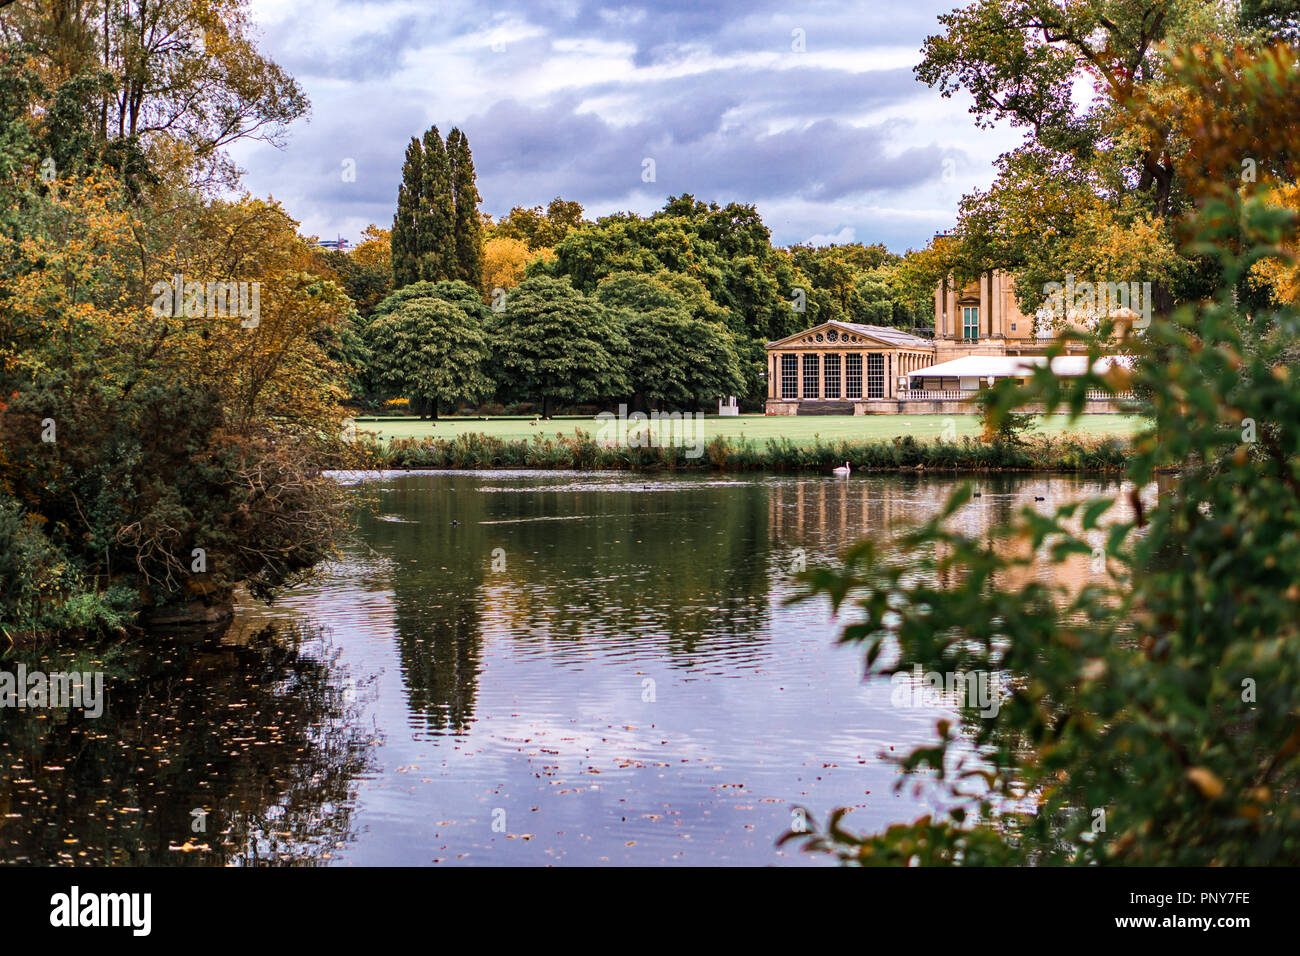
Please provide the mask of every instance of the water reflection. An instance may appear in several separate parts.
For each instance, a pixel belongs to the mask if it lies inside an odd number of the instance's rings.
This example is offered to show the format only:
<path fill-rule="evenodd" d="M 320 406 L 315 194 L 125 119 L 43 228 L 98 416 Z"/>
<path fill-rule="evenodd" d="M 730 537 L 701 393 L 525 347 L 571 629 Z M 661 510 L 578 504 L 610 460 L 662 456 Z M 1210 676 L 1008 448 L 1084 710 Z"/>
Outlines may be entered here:
<path fill-rule="evenodd" d="M 112 646 L 96 651 L 30 650 L 5 656 L 4 670 L 104 670 L 109 704 L 101 717 L 89 720 L 77 710 L 0 710 L 0 862 L 53 864 L 228 865 L 323 862 L 352 838 L 350 804 L 370 743 L 356 728 L 356 708 L 329 659 L 330 645 L 318 634 L 294 628 L 266 628 L 249 635 L 234 630 L 223 639 L 190 643 L 160 642 L 134 648 Z"/>
<path fill-rule="evenodd" d="M 796 569 L 829 561 L 864 534 L 896 549 L 899 529 L 934 515 L 957 482 L 945 476 L 661 477 L 551 473 L 390 474 L 367 482 L 356 544 L 317 581 L 268 608 L 244 606 L 240 632 L 216 644 L 139 649 L 110 659 L 110 711 L 101 721 L 0 715 L 0 861 L 204 864 L 283 862 L 373 864 L 484 863 L 814 863 L 772 844 L 792 823 L 792 807 L 854 807 L 851 826 L 866 830 L 916 816 L 931 806 L 926 792 L 894 794 L 895 770 L 879 755 L 931 739 L 936 713 L 893 706 L 888 681 L 863 681 L 860 652 L 834 644 L 837 628 L 823 605 L 786 605 Z M 1048 513 L 1066 502 L 1121 492 L 1117 483 L 1065 477 L 996 477 L 979 480 L 979 494 L 954 517 L 957 528 L 989 537 L 1023 505 Z M 1024 572 L 1080 579 L 1092 570 L 1036 563 Z M 210 808 L 207 834 L 191 832 L 191 810 Z"/>

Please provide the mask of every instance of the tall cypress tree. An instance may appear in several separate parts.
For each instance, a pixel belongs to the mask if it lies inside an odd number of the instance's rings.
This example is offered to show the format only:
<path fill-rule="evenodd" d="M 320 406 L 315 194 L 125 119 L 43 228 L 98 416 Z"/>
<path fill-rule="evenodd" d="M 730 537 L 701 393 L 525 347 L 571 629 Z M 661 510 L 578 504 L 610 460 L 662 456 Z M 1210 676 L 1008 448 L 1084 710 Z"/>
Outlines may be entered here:
<path fill-rule="evenodd" d="M 451 277 L 461 279 L 478 290 L 483 286 L 483 228 L 478 206 L 482 199 L 477 189 L 475 171 L 467 137 L 457 128 L 453 128 L 447 139 L 448 154 L 451 165 L 455 205 L 455 274 Z"/>
<path fill-rule="evenodd" d="M 396 290 L 420 279 L 419 230 L 419 215 L 423 186 L 423 152 L 419 138 L 413 137 L 407 148 L 395 217 L 390 239 L 393 286 Z"/>
<path fill-rule="evenodd" d="M 455 230 L 456 222 L 452 172 L 449 157 L 438 130 L 434 125 L 424 136 L 423 184 L 419 231 L 420 279 L 433 282 L 455 279 L 457 275 Z"/>

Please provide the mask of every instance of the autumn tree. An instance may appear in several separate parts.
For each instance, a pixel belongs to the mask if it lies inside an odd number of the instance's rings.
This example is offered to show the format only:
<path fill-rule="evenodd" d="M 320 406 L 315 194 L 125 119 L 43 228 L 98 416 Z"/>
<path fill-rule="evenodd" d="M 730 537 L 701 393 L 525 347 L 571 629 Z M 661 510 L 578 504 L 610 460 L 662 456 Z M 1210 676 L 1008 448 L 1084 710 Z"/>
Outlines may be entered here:
<path fill-rule="evenodd" d="M 939 17 L 943 32 L 927 38 L 916 76 L 948 97 L 960 91 L 972 97 L 971 111 L 980 126 L 1006 122 L 1026 132 L 1025 143 L 999 158 L 997 176 L 990 189 L 963 198 L 948 270 L 961 280 L 993 266 L 1015 271 L 1021 307 L 1031 312 L 1039 306 L 1045 281 L 1062 281 L 1068 272 L 1093 281 L 1152 281 L 1161 311 L 1177 299 L 1202 296 L 1214 285 L 1205 262 L 1180 252 L 1173 225 L 1189 204 L 1184 178 L 1188 167 L 1185 142 L 1170 124 L 1133 125 L 1132 106 L 1142 97 L 1171 107 L 1181 94 L 1178 85 L 1168 81 L 1169 50 L 1185 40 L 1211 37 L 1216 45 L 1228 44 L 1242 32 L 1231 6 L 1192 0 L 1146 0 L 1118 4 L 1094 0 L 1064 5 L 1046 0 L 983 0 Z M 1084 83 L 1096 92 L 1087 102 L 1077 103 L 1073 92 Z"/>
<path fill-rule="evenodd" d="M 46 105 L 62 123 L 73 119 L 88 132 L 79 157 L 65 153 L 59 169 L 86 163 L 112 166 L 131 187 L 140 188 L 150 179 L 164 178 L 176 185 L 231 188 L 237 180 L 237 170 L 225 150 L 236 141 L 253 139 L 281 143 L 286 126 L 306 113 L 310 104 L 295 80 L 256 48 L 246 0 L 99 0 L 77 4 L 16 0 L 0 16 L 0 42 L 25 45 L 37 53 L 49 91 Z"/>
<path fill-rule="evenodd" d="M 556 196 L 545 208 L 538 206 L 527 208 L 516 206 L 492 228 L 493 237 L 514 239 L 523 242 L 533 251 L 552 248 L 566 237 L 569 231 L 584 223 L 582 205 L 575 201 L 566 201 Z"/>
<path fill-rule="evenodd" d="M 495 294 L 494 290 L 508 291 L 523 281 L 527 265 L 533 256 L 526 242 L 518 239 L 502 236 L 495 236 L 484 243 L 484 266 L 483 285 L 489 296 Z"/>
<path fill-rule="evenodd" d="M 123 20 L 103 27 L 87 6 L 57 4 L 58 29 L 45 17 L 51 8 L 18 3 L 0 21 L 33 42 L 25 49 L 0 49 L 0 221 L 0 513 L 0 548 L 28 556 L 42 600 L 0 601 L 0 628 L 60 632 L 115 628 L 157 608 L 181 606 L 201 617 L 226 613 L 235 586 L 266 599 L 302 579 L 332 548 L 344 522 L 344 499 L 321 465 L 339 434 L 345 369 L 331 359 L 326 343 L 352 307 L 342 288 L 320 274 L 318 252 L 279 205 L 255 199 L 221 200 L 195 188 L 221 172 L 223 136 L 251 134 L 274 114 L 247 113 L 268 75 L 236 49 L 207 76 L 152 76 L 159 59 L 137 50 L 134 76 L 117 78 L 133 102 L 106 147 L 134 139 L 147 166 L 136 178 L 103 159 L 96 110 L 77 110 L 79 38 L 92 37 L 89 54 L 114 56 L 114 31 L 153 11 L 122 4 Z M 192 115 L 167 117 L 172 95 L 189 96 Z M 32 594 L 8 563 L 2 591 Z M 220 70 L 238 62 L 253 71 L 236 82 Z M 231 12 L 236 6 L 217 3 L 198 12 Z M 207 123 L 227 123 L 215 137 Z"/>

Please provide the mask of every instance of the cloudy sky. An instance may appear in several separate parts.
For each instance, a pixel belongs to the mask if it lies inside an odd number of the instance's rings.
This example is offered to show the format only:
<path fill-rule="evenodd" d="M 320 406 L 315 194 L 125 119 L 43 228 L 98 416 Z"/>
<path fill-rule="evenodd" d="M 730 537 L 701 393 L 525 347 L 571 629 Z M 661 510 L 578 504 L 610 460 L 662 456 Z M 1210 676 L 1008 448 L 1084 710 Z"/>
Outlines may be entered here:
<path fill-rule="evenodd" d="M 391 225 L 405 144 L 432 124 L 465 130 L 473 150 L 484 210 L 498 217 L 516 205 L 543 205 L 556 195 L 583 203 L 590 218 L 625 209 L 647 215 L 669 197 L 687 191 L 704 200 L 754 202 L 778 243 L 880 241 L 900 253 L 952 224 L 960 194 L 991 181 L 993 159 L 1019 140 L 1010 129 L 978 130 L 963 98 L 945 99 L 913 78 L 921 43 L 956 0 L 822 0 L 807 3 L 761 0 L 671 0 L 621 5 L 579 0 L 440 2 L 433 0 L 250 0 L 265 51 L 294 74 L 312 100 L 312 116 L 290 127 L 285 148 L 243 143 L 235 152 L 251 192 L 280 199 L 308 233 L 354 240 L 369 222 Z"/>

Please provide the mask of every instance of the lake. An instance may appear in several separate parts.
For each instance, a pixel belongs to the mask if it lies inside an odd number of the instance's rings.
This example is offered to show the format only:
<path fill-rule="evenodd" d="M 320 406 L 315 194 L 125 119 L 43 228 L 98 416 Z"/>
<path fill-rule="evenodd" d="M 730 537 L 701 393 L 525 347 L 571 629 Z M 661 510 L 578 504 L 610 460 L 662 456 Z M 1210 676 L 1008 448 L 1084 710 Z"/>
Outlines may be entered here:
<path fill-rule="evenodd" d="M 193 865 L 824 864 L 776 841 L 808 809 L 819 821 L 835 806 L 854 807 L 848 825 L 865 831 L 917 817 L 935 800 L 924 785 L 894 791 L 899 775 L 883 756 L 930 740 L 941 709 L 894 706 L 887 679 L 864 680 L 861 650 L 835 644 L 838 629 L 823 601 L 789 606 L 797 567 L 828 562 L 861 535 L 888 541 L 899 528 L 934 514 L 958 481 L 934 476 L 665 477 L 618 473 L 457 472 L 340 476 L 358 495 L 358 531 L 337 563 L 269 608 L 244 602 L 234 626 L 219 639 L 186 639 L 17 656 L 29 669 L 103 671 L 109 697 L 104 715 L 0 708 L 0 862 Z M 980 492 L 954 519 L 969 533 L 996 526 L 1026 504 L 1046 512 L 1063 503 L 1120 491 L 1116 480 L 1056 476 L 979 478 Z"/>

